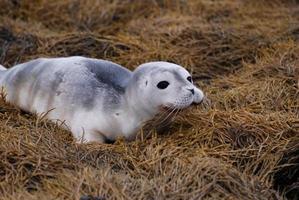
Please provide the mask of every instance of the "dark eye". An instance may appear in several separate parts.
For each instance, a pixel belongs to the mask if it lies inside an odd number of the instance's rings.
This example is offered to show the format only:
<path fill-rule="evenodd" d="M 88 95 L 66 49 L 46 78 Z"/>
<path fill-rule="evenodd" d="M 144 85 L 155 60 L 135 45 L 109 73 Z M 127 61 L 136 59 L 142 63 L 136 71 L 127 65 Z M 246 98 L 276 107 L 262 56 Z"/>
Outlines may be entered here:
<path fill-rule="evenodd" d="M 189 76 L 188 75 L 187 80 L 192 83 L 193 81 L 192 82 L 192 78 L 193 77 Z"/>
<path fill-rule="evenodd" d="M 158 83 L 157 86 L 159 89 L 164 89 L 168 87 L 169 83 L 170 82 L 164 81 L 162 81 Z"/>

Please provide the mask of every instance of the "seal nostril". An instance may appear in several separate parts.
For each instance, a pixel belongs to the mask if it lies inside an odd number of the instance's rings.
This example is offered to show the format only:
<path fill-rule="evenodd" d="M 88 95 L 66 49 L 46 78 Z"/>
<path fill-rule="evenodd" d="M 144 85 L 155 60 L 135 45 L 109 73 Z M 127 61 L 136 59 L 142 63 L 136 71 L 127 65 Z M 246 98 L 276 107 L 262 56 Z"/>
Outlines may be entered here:
<path fill-rule="evenodd" d="M 193 95 L 194 95 L 194 89 L 188 89 Z"/>

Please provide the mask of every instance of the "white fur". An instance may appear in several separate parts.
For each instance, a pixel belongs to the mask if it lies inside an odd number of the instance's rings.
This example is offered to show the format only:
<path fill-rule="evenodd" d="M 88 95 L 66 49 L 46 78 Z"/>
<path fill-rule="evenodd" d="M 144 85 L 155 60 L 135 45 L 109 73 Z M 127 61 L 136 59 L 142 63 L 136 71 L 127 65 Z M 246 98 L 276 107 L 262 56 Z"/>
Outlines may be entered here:
<path fill-rule="evenodd" d="M 4 66 L 0 65 L 0 70 L 6 70 L 6 68 Z"/>

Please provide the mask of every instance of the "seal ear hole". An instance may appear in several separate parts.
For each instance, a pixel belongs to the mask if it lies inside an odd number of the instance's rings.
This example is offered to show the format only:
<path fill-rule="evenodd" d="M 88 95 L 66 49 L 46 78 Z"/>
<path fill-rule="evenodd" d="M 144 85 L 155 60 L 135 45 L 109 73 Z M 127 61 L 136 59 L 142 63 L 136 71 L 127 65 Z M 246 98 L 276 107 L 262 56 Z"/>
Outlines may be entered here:
<path fill-rule="evenodd" d="M 148 83 L 148 82 L 147 80 L 145 83 L 146 87 Z"/>
<path fill-rule="evenodd" d="M 190 83 L 193 83 L 192 77 L 190 76 L 188 76 L 187 79 Z"/>
<path fill-rule="evenodd" d="M 169 85 L 170 83 L 167 81 L 160 81 L 157 85 L 158 88 L 161 89 L 166 89 Z"/>

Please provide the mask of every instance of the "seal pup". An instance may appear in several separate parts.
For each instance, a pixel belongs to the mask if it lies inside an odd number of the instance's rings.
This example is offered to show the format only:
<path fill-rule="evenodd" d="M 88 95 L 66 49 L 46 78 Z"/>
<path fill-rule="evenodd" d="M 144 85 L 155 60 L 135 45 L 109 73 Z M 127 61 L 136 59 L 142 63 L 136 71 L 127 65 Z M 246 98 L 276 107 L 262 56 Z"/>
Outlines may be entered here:
<path fill-rule="evenodd" d="M 41 114 L 47 113 L 46 117 L 51 120 L 56 120 L 63 121 L 65 126 L 69 128 L 75 138 L 79 141 L 90 142 L 94 141 L 102 143 L 115 140 L 117 137 L 122 136 L 129 140 L 134 139 L 136 133 L 143 123 L 151 119 L 163 109 L 183 109 L 189 106 L 193 103 L 200 103 L 204 98 L 203 92 L 193 84 L 191 76 L 186 69 L 176 64 L 165 62 L 151 62 L 140 65 L 133 72 L 119 65 L 109 61 L 76 56 L 72 57 L 52 58 L 41 58 L 17 65 L 9 69 L 0 68 L 0 84 L 4 89 L 6 93 L 6 100 L 24 110 L 32 113 Z"/>

